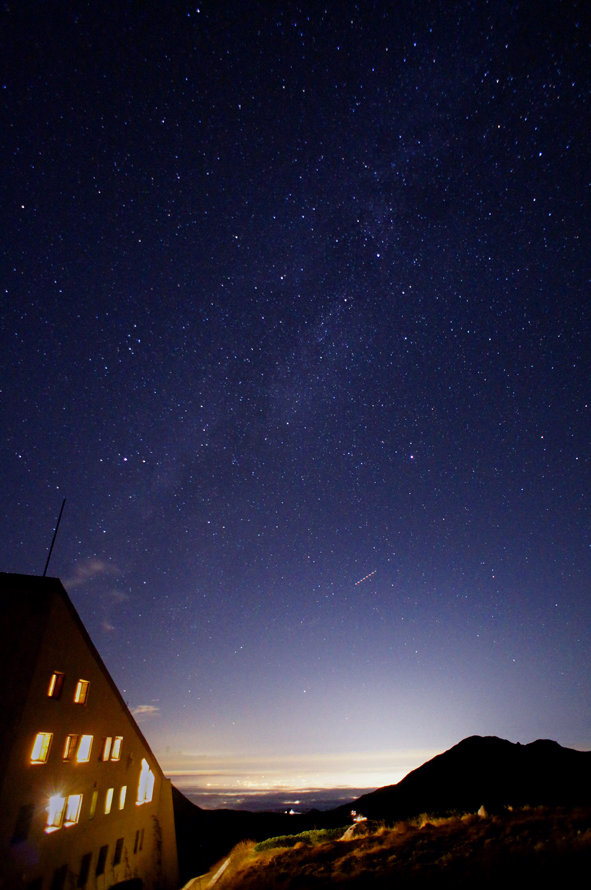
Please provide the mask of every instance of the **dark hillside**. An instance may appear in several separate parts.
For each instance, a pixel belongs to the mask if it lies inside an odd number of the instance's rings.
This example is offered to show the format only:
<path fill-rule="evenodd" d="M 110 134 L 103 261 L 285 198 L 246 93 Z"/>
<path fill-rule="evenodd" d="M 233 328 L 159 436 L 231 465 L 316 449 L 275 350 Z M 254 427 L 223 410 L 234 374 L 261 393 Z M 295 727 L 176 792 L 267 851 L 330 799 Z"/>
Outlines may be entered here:
<path fill-rule="evenodd" d="M 507 806 L 538 805 L 582 805 L 591 803 L 591 752 L 582 752 L 562 747 L 554 741 L 540 740 L 524 745 L 493 737 L 472 736 L 414 770 L 398 783 L 362 796 L 352 805 L 369 818 L 388 820 L 406 818 L 422 812 L 441 813 L 452 811 L 475 812 L 482 804 L 490 811 Z M 337 812 L 342 818 L 350 807 L 340 807 Z"/>

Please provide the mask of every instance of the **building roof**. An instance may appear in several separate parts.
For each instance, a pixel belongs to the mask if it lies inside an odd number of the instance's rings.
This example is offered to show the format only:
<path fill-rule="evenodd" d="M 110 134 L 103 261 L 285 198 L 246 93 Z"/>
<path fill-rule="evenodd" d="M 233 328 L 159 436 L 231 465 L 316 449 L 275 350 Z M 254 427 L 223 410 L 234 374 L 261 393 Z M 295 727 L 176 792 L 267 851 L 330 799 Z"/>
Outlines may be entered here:
<path fill-rule="evenodd" d="M 94 644 L 61 581 L 57 578 L 0 572 L 0 600 L 3 620 L 0 624 L 0 674 L 4 677 L 18 677 L 22 686 L 33 672 L 37 654 L 43 643 L 52 603 L 57 598 L 62 602 L 115 697 L 147 750 L 152 756 L 152 761 L 161 776 L 163 774 L 158 762 Z M 16 684 L 4 683 L 0 685 L 0 702 L 4 715 L 5 742 L 0 741 L 0 763 L 4 746 L 10 744 L 11 721 L 18 716 L 14 713 L 21 707 L 21 701 Z"/>

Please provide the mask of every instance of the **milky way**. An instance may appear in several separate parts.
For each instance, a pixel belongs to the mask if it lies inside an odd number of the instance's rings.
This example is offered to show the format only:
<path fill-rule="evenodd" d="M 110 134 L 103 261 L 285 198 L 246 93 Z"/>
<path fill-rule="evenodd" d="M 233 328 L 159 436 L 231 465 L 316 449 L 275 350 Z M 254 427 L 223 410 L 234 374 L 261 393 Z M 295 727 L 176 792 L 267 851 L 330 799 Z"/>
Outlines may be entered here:
<path fill-rule="evenodd" d="M 590 747 L 590 719 L 589 344 L 589 16 L 583 3 L 344 4 L 250 3 L 34 4 L 22 1 L 1 12 L 3 237 L 2 360 L 2 570 L 40 574 L 62 498 L 68 499 L 49 571 L 63 581 L 111 672 L 156 750 L 251 756 L 442 749 L 475 732 L 526 741 L 545 735 L 571 746 Z"/>

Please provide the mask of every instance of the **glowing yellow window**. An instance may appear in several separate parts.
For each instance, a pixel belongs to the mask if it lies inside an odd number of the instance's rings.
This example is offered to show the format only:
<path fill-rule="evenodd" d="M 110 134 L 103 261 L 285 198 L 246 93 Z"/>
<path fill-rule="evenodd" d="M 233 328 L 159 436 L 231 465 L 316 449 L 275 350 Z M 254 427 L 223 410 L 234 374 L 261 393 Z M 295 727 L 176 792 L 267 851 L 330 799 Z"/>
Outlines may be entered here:
<path fill-rule="evenodd" d="M 113 740 L 112 737 L 105 737 L 103 745 L 103 749 L 101 757 L 102 761 L 108 761 L 110 757 Z"/>
<path fill-rule="evenodd" d="M 113 743 L 111 751 L 110 758 L 113 761 L 118 761 L 120 760 L 123 737 L 116 737 L 113 739 Z"/>
<path fill-rule="evenodd" d="M 89 820 L 93 819 L 96 813 L 96 810 L 98 798 L 98 790 L 93 790 L 91 798 L 89 813 Z"/>
<path fill-rule="evenodd" d="M 142 758 L 136 803 L 137 806 L 152 800 L 154 784 L 154 774 L 150 769 L 146 760 Z"/>
<path fill-rule="evenodd" d="M 105 814 L 109 814 L 111 811 L 113 799 L 114 791 L 113 787 L 107 789 L 105 800 L 105 805 L 104 810 Z"/>
<path fill-rule="evenodd" d="M 66 760 L 72 760 L 76 752 L 77 745 L 79 736 L 76 734 L 69 734 L 66 738 L 64 746 L 63 759 Z"/>
<path fill-rule="evenodd" d="M 125 804 L 127 788 L 127 786 L 125 785 L 121 787 L 119 795 L 119 810 L 122 810 L 124 808 Z"/>
<path fill-rule="evenodd" d="M 93 740 L 93 735 L 82 735 L 79 740 L 76 756 L 77 763 L 88 762 L 90 758 L 90 754 Z"/>
<path fill-rule="evenodd" d="M 54 671 L 50 678 L 47 694 L 48 697 L 58 699 L 61 695 L 64 679 L 64 674 L 61 672 Z"/>
<path fill-rule="evenodd" d="M 47 761 L 53 734 L 49 732 L 40 732 L 36 735 L 30 758 L 31 763 L 44 763 Z"/>
<path fill-rule="evenodd" d="M 63 823 L 66 801 L 64 797 L 60 795 L 55 795 L 50 797 L 47 809 L 47 817 L 45 830 L 47 834 L 61 828 Z"/>
<path fill-rule="evenodd" d="M 82 801 L 82 794 L 77 794 L 68 796 L 66 804 L 65 817 L 64 823 L 66 827 L 76 824 L 79 820 Z"/>
<path fill-rule="evenodd" d="M 74 695 L 74 702 L 82 704 L 86 703 L 88 697 L 89 685 L 90 685 L 89 681 L 83 679 L 79 679 L 77 683 Z"/>

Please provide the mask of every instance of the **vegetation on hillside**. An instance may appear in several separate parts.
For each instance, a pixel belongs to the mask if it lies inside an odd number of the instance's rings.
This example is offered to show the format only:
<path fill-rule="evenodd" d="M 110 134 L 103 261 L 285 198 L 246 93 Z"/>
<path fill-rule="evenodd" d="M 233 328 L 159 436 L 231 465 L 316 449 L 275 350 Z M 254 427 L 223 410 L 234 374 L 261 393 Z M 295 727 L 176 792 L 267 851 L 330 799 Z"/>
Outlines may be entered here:
<path fill-rule="evenodd" d="M 229 863 L 215 885 L 220 890 L 321 890 L 327 888 L 395 887 L 399 890 L 406 888 L 467 888 L 475 885 L 481 888 L 522 888 L 536 881 L 557 881 L 556 886 L 569 886 L 578 875 L 591 873 L 591 808 L 574 809 L 538 807 L 504 812 L 490 816 L 484 813 L 459 815 L 443 818 L 423 816 L 390 826 L 366 825 L 365 832 L 351 838 L 335 837 L 335 832 L 305 832 L 301 835 L 272 839 L 265 843 L 243 842 L 232 852 Z"/>
<path fill-rule="evenodd" d="M 257 853 L 269 850 L 292 847 L 298 844 L 302 844 L 311 846 L 331 840 L 341 838 L 346 830 L 346 827 L 339 828 L 317 829 L 309 830 L 292 835 L 283 835 L 269 838 L 256 844 L 253 851 Z"/>

